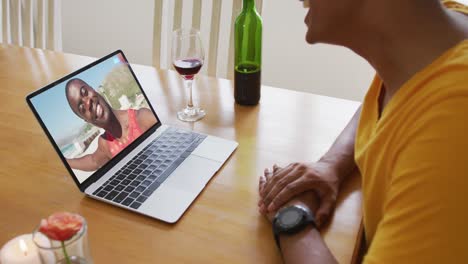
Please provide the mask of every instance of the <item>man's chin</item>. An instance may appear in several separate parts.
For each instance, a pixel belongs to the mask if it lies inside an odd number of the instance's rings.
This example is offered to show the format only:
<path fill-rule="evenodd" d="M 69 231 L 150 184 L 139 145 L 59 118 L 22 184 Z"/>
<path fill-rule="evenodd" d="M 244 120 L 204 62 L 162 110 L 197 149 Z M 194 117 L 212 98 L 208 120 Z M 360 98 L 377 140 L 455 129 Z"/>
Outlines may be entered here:
<path fill-rule="evenodd" d="M 306 42 L 309 44 L 314 45 L 312 44 L 317 44 L 319 42 L 317 38 L 316 38 L 311 34 L 307 34 L 305 38 Z"/>
<path fill-rule="evenodd" d="M 105 129 L 103 124 L 99 123 L 94 123 L 93 125 L 98 128 L 101 129 Z"/>
<path fill-rule="evenodd" d="M 316 27 L 314 28 L 309 28 L 306 34 L 305 39 L 308 44 L 314 44 L 323 43 L 327 41 L 324 41 L 325 34 L 324 33 L 322 30 Z"/>

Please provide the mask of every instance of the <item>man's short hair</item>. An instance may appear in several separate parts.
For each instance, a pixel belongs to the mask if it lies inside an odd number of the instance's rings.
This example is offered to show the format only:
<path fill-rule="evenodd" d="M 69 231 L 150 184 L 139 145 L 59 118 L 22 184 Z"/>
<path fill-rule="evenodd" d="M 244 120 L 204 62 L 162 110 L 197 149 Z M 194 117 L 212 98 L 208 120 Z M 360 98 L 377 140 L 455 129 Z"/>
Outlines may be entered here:
<path fill-rule="evenodd" d="M 71 105 L 70 102 L 69 98 L 70 88 L 72 84 L 78 81 L 85 83 L 82 79 L 78 78 L 73 78 L 68 81 L 65 86 L 66 97 L 71 109 L 76 115 L 80 116 L 79 113 L 77 113 Z"/>

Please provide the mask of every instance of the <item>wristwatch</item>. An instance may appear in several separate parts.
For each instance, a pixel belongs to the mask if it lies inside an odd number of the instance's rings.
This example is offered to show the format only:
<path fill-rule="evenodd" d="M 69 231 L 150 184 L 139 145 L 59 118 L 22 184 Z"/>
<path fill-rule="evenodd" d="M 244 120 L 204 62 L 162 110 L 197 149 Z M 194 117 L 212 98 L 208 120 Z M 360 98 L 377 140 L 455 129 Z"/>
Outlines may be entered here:
<path fill-rule="evenodd" d="M 273 232 L 278 248 L 280 248 L 279 239 L 279 235 L 282 234 L 292 235 L 302 230 L 310 224 L 316 227 L 315 218 L 312 212 L 307 208 L 303 206 L 297 205 L 294 205 L 283 208 L 278 211 L 273 220 Z"/>

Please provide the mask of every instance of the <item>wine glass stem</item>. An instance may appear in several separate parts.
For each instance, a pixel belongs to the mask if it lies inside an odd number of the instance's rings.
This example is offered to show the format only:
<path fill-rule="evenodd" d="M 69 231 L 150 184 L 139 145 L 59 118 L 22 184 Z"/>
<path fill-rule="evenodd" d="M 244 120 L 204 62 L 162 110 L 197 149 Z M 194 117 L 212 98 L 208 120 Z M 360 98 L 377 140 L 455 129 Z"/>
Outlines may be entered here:
<path fill-rule="evenodd" d="M 192 88 L 193 80 L 185 80 L 185 86 L 188 88 L 189 92 L 189 97 L 187 105 L 187 108 L 193 108 L 192 93 Z"/>

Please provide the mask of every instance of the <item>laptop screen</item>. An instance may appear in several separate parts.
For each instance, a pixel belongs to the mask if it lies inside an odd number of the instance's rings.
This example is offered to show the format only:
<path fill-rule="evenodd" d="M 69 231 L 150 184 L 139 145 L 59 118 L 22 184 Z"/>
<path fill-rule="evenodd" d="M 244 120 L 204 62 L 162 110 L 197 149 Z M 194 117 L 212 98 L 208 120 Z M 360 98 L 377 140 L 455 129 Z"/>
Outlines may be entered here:
<path fill-rule="evenodd" d="M 43 125 L 50 135 L 79 182 L 81 184 L 95 172 L 104 166 L 150 128 L 159 122 L 134 76 L 125 58 L 121 52 L 116 52 L 115 54 L 84 70 L 63 79 L 31 97 L 30 101 Z"/>

